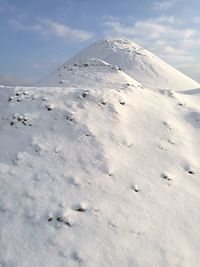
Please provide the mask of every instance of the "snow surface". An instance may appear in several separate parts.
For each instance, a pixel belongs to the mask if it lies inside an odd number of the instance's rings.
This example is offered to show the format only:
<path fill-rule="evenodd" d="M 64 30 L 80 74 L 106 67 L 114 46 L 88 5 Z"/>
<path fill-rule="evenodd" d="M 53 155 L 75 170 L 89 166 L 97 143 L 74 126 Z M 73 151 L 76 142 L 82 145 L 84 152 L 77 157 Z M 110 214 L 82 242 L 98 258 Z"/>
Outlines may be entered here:
<path fill-rule="evenodd" d="M 200 261 L 200 193 L 200 154 L 200 98 L 199 89 L 183 90 L 178 91 L 164 88 L 153 90 L 140 85 L 116 67 L 95 59 L 88 59 L 79 64 L 89 64 L 89 66 L 72 66 L 79 75 L 68 74 L 73 85 L 64 82 L 58 87 L 0 87 L 0 243 L 0 267 L 64 267 L 112 267 L 120 266 L 127 267 L 166 266 L 197 267 Z M 64 77 L 65 71 L 69 72 L 68 67 L 59 70 Z M 57 83 L 55 79 L 56 75 L 52 78 L 52 83 Z"/>
<path fill-rule="evenodd" d="M 104 39 L 106 40 L 96 42 L 73 57 L 73 58 L 66 62 L 66 65 L 76 63 L 79 59 L 90 58 L 98 58 L 103 60 L 111 64 L 119 66 L 123 71 L 129 75 L 134 79 L 140 83 L 153 88 L 158 87 L 163 87 L 175 89 L 191 89 L 200 87 L 199 83 L 198 83 L 179 71 L 172 67 L 156 56 L 150 52 L 134 43 L 130 41 L 117 38 Z"/>
<path fill-rule="evenodd" d="M 65 64 L 57 69 L 56 71 L 52 73 L 47 77 L 36 83 L 35 85 L 44 86 L 75 86 L 79 87 L 80 85 L 85 86 L 97 86 L 101 83 L 103 83 L 105 79 L 107 82 L 106 86 L 109 88 L 113 88 L 114 86 L 120 89 L 122 84 L 128 83 L 137 86 L 141 86 L 139 83 L 122 71 L 116 65 L 112 65 L 105 62 L 99 59 L 93 58 L 86 58 L 79 60 L 75 63 L 70 65 Z"/>

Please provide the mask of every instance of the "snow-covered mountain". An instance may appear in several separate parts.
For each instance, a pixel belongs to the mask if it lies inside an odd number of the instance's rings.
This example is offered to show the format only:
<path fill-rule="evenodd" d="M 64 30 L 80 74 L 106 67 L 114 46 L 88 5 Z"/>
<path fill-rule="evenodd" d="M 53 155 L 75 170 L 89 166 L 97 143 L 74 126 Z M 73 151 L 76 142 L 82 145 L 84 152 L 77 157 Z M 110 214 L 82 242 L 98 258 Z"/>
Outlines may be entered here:
<path fill-rule="evenodd" d="M 169 89 L 165 87 L 155 90 L 141 85 L 116 66 L 95 58 L 76 59 L 76 63 L 66 64 L 40 83 L 42 87 L 0 87 L 0 248 L 0 266 L 7 267 L 81 267 L 114 267 L 119 266 L 128 267 L 165 266 L 197 267 L 200 261 L 200 226 L 199 222 L 200 214 L 199 204 L 200 200 L 200 133 L 200 89 L 180 90 Z M 49 87 L 44 87 L 45 81 Z"/>
<path fill-rule="evenodd" d="M 140 83 L 153 88 L 157 87 L 179 89 L 186 89 L 199 88 L 199 84 L 184 74 L 172 67 L 156 56 L 150 52 L 134 43 L 133 42 L 117 38 L 104 39 L 106 40 L 96 42 L 73 57 L 73 58 L 66 62 L 66 65 L 75 63 L 81 59 L 88 58 L 98 58 L 103 60 L 111 64 L 116 65 L 122 69 L 122 70 Z"/>

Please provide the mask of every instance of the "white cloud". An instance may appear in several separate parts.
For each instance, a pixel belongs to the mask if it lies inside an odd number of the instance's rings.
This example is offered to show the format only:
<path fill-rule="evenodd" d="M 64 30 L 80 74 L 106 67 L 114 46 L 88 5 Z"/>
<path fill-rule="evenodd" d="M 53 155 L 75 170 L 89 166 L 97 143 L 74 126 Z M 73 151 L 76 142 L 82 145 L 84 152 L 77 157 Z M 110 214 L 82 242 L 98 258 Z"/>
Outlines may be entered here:
<path fill-rule="evenodd" d="M 59 23 L 51 20 L 45 19 L 39 19 L 36 24 L 29 25 L 19 20 L 14 20 L 14 19 L 10 21 L 10 22 L 15 29 L 21 31 L 25 30 L 30 31 L 34 31 L 39 33 L 43 36 L 48 37 L 53 36 L 64 39 L 68 40 L 81 42 L 90 39 L 94 36 L 94 34 L 90 32 L 72 28 L 64 24 Z"/>
<path fill-rule="evenodd" d="M 174 6 L 175 2 L 175 0 L 162 0 L 158 1 L 155 1 L 153 4 L 154 9 L 164 11 L 162 10 L 166 10 Z"/>
<path fill-rule="evenodd" d="M 71 39 L 79 41 L 85 41 L 92 38 L 93 37 L 93 33 L 77 29 L 72 28 L 66 25 L 58 23 L 59 22 L 54 22 L 50 20 L 43 20 L 45 19 L 39 21 L 42 23 L 40 24 L 41 28 L 40 31 L 44 34 L 50 35 L 54 35 L 62 38 Z"/>
<path fill-rule="evenodd" d="M 193 20 L 194 23 L 199 25 L 200 23 L 200 17 L 194 17 Z"/>
<path fill-rule="evenodd" d="M 161 15 L 161 16 L 153 18 L 154 19 L 150 19 L 148 20 L 152 21 L 156 23 L 169 24 L 183 24 L 183 20 L 180 19 L 176 17 L 172 16 Z"/>
<path fill-rule="evenodd" d="M 180 40 L 180 47 L 183 49 L 189 50 L 190 49 L 200 47 L 200 35 L 199 38 L 191 39 L 184 39 Z"/>
<path fill-rule="evenodd" d="M 185 66 L 185 64 L 190 64 L 196 60 L 196 56 L 192 53 L 191 48 L 197 47 L 200 43 L 200 30 L 192 28 L 188 28 L 184 21 L 179 20 L 172 16 L 161 16 L 159 17 L 145 20 L 141 20 L 131 24 L 126 25 L 122 23 L 117 21 L 109 20 L 104 23 L 105 30 L 103 34 L 111 36 L 111 35 L 118 36 L 132 40 L 145 47 L 171 64 L 177 67 Z"/>
<path fill-rule="evenodd" d="M 166 17 L 162 16 L 158 18 L 139 21 L 137 22 L 131 26 L 127 26 L 122 24 L 118 22 L 109 21 L 104 24 L 108 27 L 108 34 L 110 30 L 110 32 L 114 32 L 115 34 L 126 35 L 126 37 L 130 38 L 138 36 L 144 37 L 149 39 L 170 38 L 183 38 L 187 39 L 192 37 L 199 33 L 198 32 L 198 31 L 194 29 L 187 28 L 185 29 L 181 29 L 174 27 L 174 24 L 177 24 L 175 18 L 173 17 Z"/>

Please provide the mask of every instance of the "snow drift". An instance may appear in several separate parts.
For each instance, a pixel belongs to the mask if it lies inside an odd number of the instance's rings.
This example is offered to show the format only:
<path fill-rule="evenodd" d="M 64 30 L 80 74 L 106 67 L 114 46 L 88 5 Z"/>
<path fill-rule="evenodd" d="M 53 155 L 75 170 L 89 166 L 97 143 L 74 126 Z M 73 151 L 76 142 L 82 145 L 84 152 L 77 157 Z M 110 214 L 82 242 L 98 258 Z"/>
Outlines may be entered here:
<path fill-rule="evenodd" d="M 64 267 L 95 267 L 170 266 L 197 267 L 200 261 L 200 226 L 199 222 L 200 214 L 199 206 L 200 200 L 200 168 L 199 164 L 200 138 L 200 100 L 199 89 L 174 91 L 165 87 L 155 90 L 144 87 L 114 65 L 95 58 L 75 60 L 79 63 L 65 64 L 45 81 L 52 87 L 0 87 L 0 252 L 0 267 Z"/>

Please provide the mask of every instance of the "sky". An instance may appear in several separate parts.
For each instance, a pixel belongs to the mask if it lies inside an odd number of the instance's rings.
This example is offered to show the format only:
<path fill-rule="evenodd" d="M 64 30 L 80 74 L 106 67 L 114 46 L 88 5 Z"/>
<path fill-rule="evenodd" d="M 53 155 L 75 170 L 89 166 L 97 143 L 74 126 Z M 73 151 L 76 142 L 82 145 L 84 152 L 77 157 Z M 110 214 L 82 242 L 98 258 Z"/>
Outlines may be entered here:
<path fill-rule="evenodd" d="M 157 55 L 167 62 L 190 76 L 200 82 L 200 0 L 125 0 L 37 0 L 32 1 L 22 0 L 0 0 L 0 84 L 21 85 L 28 85 L 42 78 L 58 67 L 79 51 L 96 41 L 104 38 L 114 36 L 128 39 L 144 47 Z"/>

